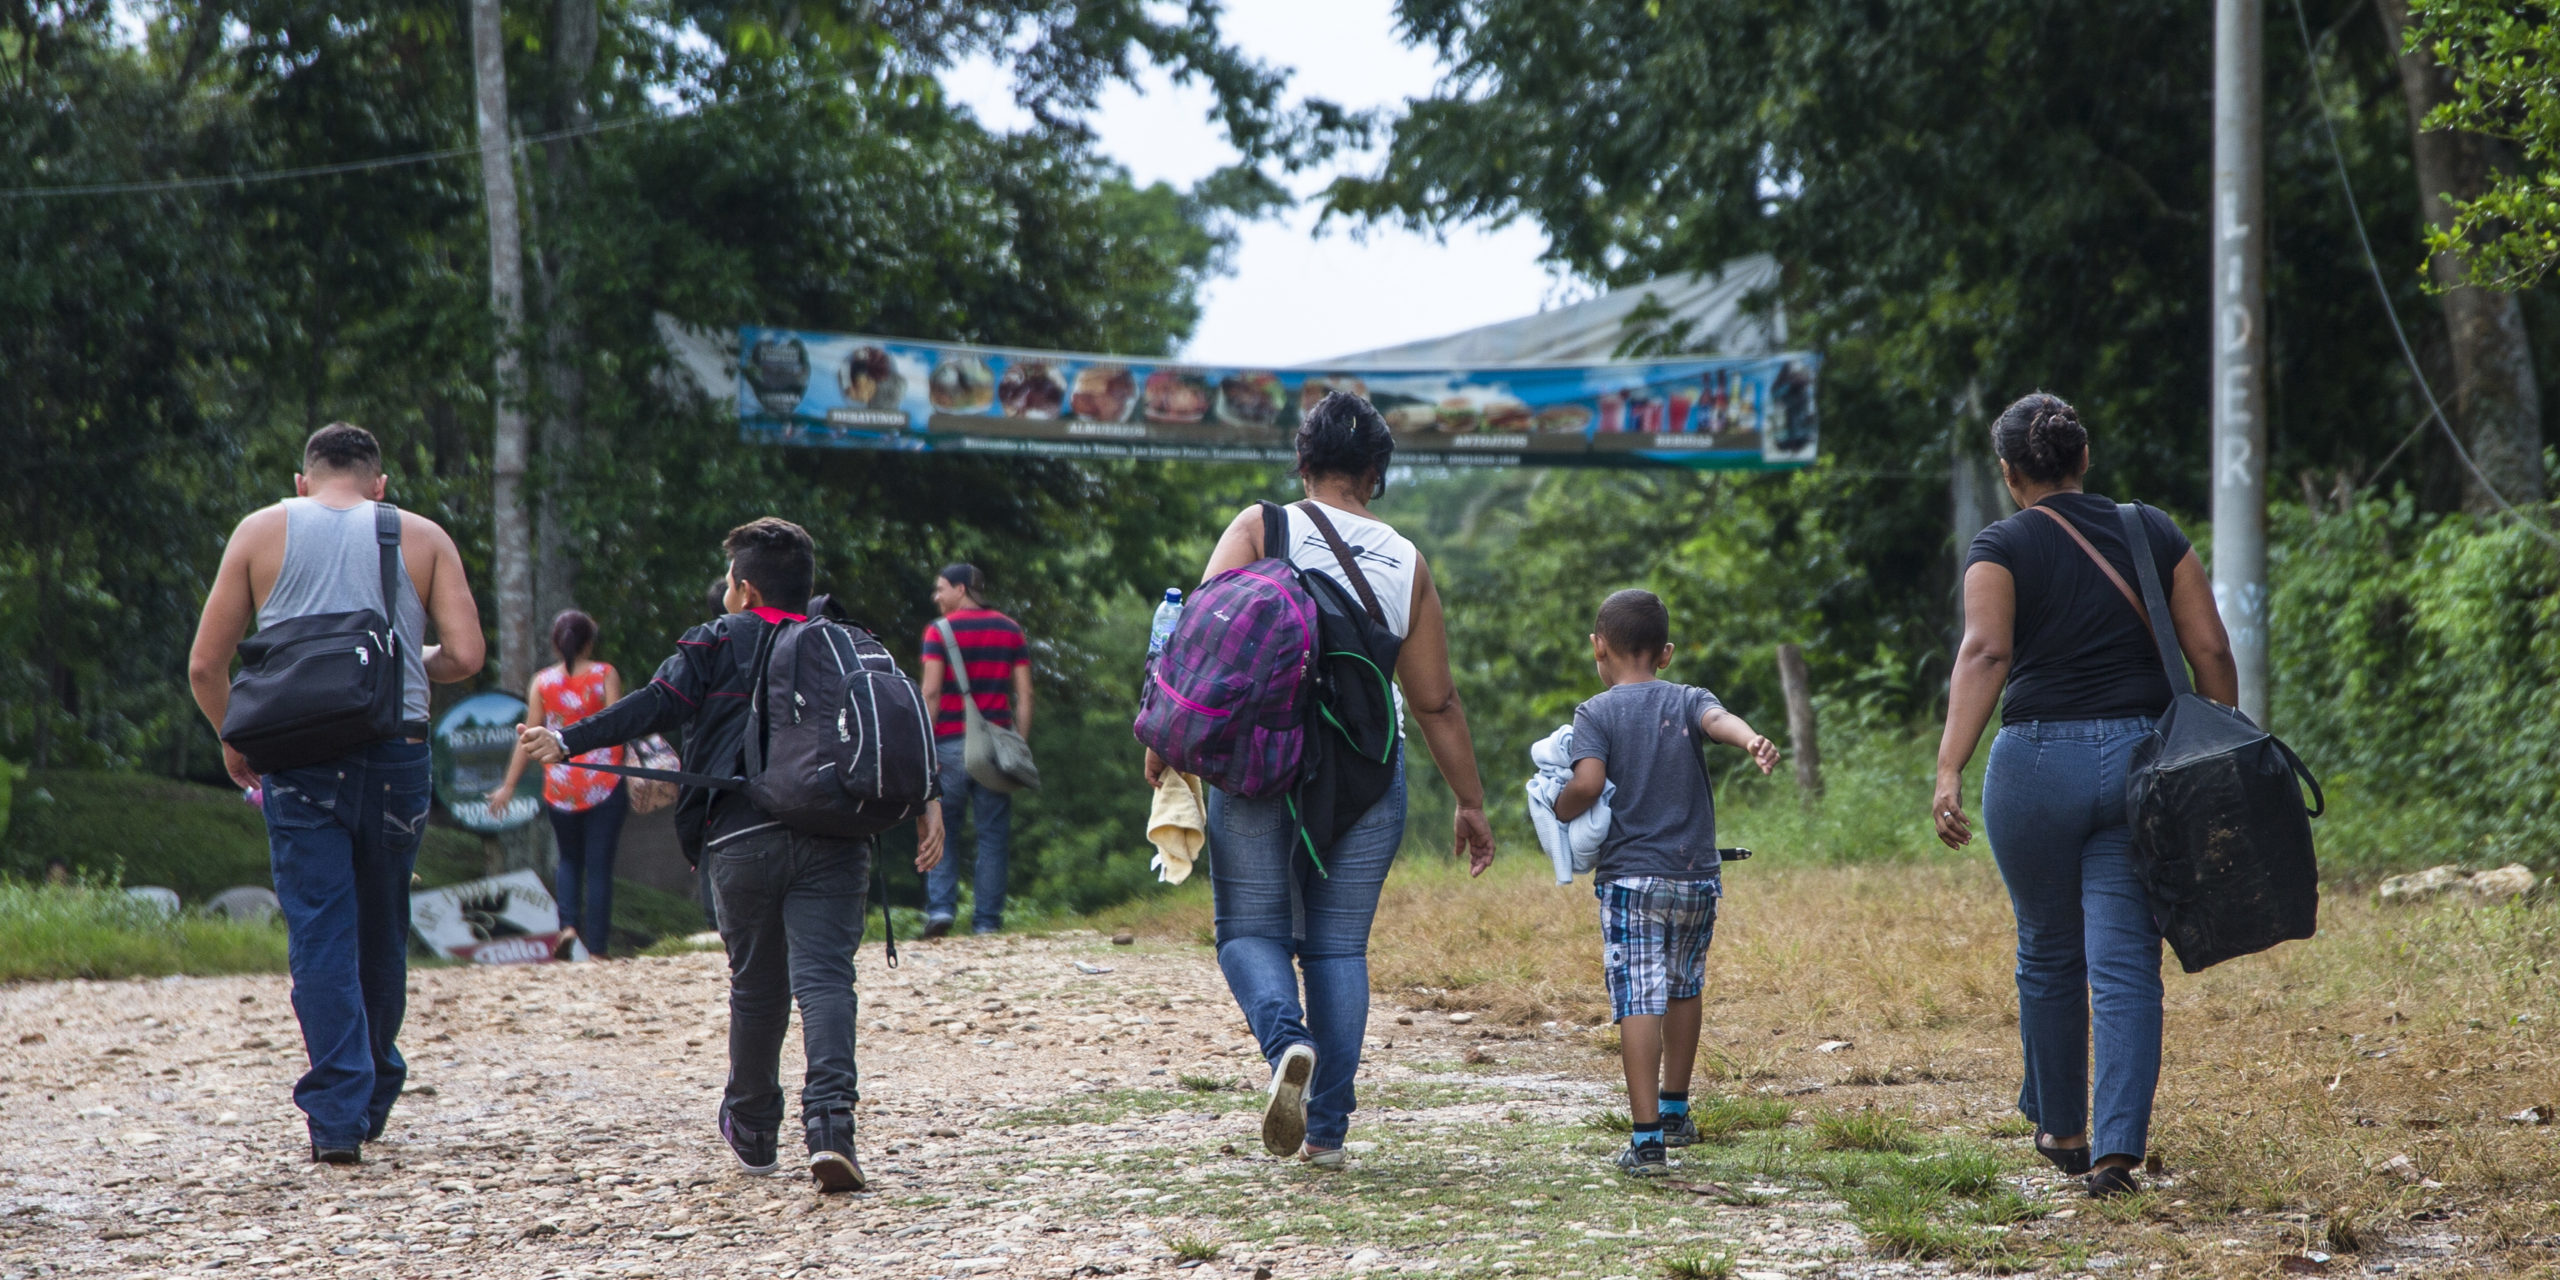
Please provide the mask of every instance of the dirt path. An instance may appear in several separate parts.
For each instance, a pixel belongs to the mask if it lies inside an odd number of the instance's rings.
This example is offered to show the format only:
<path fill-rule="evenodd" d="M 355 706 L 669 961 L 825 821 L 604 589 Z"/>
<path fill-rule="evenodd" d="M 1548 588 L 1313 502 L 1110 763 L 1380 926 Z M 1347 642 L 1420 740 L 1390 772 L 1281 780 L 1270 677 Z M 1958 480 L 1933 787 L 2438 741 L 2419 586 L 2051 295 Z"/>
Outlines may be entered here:
<path fill-rule="evenodd" d="M 1833 1273 L 1855 1249 L 1855 1232 L 1831 1212 L 1631 1200 L 1599 1164 L 1615 1140 L 1578 1123 L 1612 1099 L 1586 1038 L 1566 1031 L 1500 1032 L 1378 1003 L 1349 1172 L 1329 1176 L 1260 1155 L 1256 1133 L 1258 1062 L 1206 950 L 1155 944 L 1120 949 L 1087 935 L 911 944 L 894 973 L 863 953 L 863 1158 L 874 1190 L 822 1201 L 797 1180 L 742 1178 L 709 1131 L 722 1070 L 725 982 L 716 954 L 585 966 L 417 970 L 405 1047 L 413 1065 L 410 1094 L 361 1169 L 311 1167 L 289 1089 L 302 1055 L 280 976 L 29 985 L 0 994 L 0 1274 L 490 1276 L 1070 1276 L 1166 1274 L 1214 1248 L 1203 1274 L 1459 1273 L 1588 1276 L 1659 1274 L 1658 1254 L 1728 1248 L 1747 1271 Z"/>
<path fill-rule="evenodd" d="M 596 965 L 416 970 L 407 1035 L 412 1085 L 387 1139 L 356 1170 L 312 1167 L 288 1089 L 303 1060 L 281 976 L 26 985 L 0 993 L 0 1280 L 53 1275 L 348 1275 L 425 1278 L 787 1276 L 992 1277 L 1415 1274 L 1653 1280 L 1666 1274 L 1766 1279 L 1941 1274 L 1964 1265 L 1876 1258 L 1823 1178 L 1806 1178 L 1813 1115 L 1873 1105 L 1915 1117 L 1933 1142 L 1973 1143 L 2005 1108 L 2006 1080 L 1868 1081 L 1809 1044 L 1767 1054 L 1774 1067 L 1720 1087 L 1797 1108 L 1786 1130 L 1756 1145 L 1691 1148 L 1671 1186 L 1630 1186 L 1605 1165 L 1623 1139 L 1586 1122 L 1624 1102 L 1588 1027 L 1511 1028 L 1377 1000 L 1347 1172 L 1324 1174 L 1259 1153 L 1257 1104 L 1264 1072 L 1205 947 L 1150 940 L 1131 948 L 1079 933 L 910 944 L 896 972 L 863 952 L 861 1148 L 872 1191 L 821 1200 L 800 1179 L 742 1177 L 710 1129 L 724 1065 L 725 978 L 716 953 Z M 2259 1273 L 2284 1244 L 2268 1231 L 2119 1257 L 2104 1239 L 2069 1243 L 2085 1200 L 2013 1158 L 1979 1204 L 2025 1206 L 2041 1244 L 1995 1268 L 2146 1277 Z M 2372 1247 L 2344 1272 L 2423 1274 L 2462 1269 L 2458 1237 Z M 2137 1211 L 2180 1231 L 2175 1179 Z"/>

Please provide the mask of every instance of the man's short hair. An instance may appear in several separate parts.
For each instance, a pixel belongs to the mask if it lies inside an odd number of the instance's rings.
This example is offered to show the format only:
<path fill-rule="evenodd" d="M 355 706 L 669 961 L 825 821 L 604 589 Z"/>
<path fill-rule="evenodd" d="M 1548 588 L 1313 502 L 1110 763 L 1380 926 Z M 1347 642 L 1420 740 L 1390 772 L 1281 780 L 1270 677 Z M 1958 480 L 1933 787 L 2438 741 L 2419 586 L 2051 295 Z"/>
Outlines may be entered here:
<path fill-rule="evenodd" d="M 1604 601 L 1598 612 L 1595 629 L 1612 653 L 1630 657 L 1658 655 L 1670 643 L 1668 610 L 1652 592 L 1638 589 L 1616 591 Z"/>
<path fill-rule="evenodd" d="M 731 529 L 722 546 L 730 560 L 732 576 L 755 585 L 767 606 L 789 612 L 803 612 L 814 585 L 814 542 L 802 526 L 770 515 Z"/>
<path fill-rule="evenodd" d="M 306 442 L 303 470 L 306 474 L 322 471 L 368 475 L 380 474 L 382 470 L 381 450 L 375 437 L 365 429 L 346 422 L 334 422 L 315 431 Z"/>
<path fill-rule="evenodd" d="M 965 563 L 953 563 L 946 566 L 938 572 L 941 579 L 963 590 L 973 602 L 983 605 L 985 601 L 984 591 L 985 585 L 983 573 L 973 565 Z"/>

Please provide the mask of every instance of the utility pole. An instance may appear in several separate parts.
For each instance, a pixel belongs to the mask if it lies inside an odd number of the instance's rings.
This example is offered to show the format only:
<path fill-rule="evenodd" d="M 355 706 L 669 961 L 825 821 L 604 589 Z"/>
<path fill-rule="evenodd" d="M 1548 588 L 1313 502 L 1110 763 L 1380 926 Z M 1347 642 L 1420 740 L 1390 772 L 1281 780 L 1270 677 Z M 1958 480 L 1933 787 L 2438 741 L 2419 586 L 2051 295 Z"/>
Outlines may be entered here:
<path fill-rule="evenodd" d="M 528 454 L 524 391 L 518 345 L 523 326 L 523 289 L 518 197 L 509 134 L 506 80 L 499 0 L 470 0 L 470 22 L 476 89 L 477 121 L 489 247 L 491 308 L 497 331 L 493 400 L 495 425 L 493 448 L 493 578 L 498 617 L 499 682 L 502 688 L 515 691 L 529 685 L 536 657 L 533 611 L 530 530 L 523 490 Z"/>
<path fill-rule="evenodd" d="M 2213 336 L 2211 400 L 2212 450 L 2213 589 L 2238 668 L 2240 709 L 2262 727 L 2268 722 L 2269 704 L 2266 557 L 2266 427 L 2264 311 L 2263 0 L 2215 0 L 2212 262 Z"/>

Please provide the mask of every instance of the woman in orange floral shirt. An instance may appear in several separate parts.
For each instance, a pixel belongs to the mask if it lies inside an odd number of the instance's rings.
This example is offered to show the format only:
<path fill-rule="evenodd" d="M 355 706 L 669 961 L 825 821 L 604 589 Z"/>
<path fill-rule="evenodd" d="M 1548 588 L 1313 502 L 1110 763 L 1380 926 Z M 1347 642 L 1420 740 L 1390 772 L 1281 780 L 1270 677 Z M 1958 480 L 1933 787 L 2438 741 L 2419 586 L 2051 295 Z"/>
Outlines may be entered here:
<path fill-rule="evenodd" d="M 570 939 L 582 941 L 590 956 L 605 956 L 609 940 L 615 853 L 629 804 L 620 776 L 579 766 L 624 763 L 624 749 L 617 744 L 545 768 L 542 795 L 560 849 L 554 890 L 562 926 L 561 953 L 567 953 Z M 527 706 L 539 709 L 543 725 L 556 730 L 578 722 L 622 698 L 624 686 L 613 666 L 593 660 L 597 626 L 591 616 L 574 609 L 561 612 L 552 623 L 551 641 L 564 660 L 537 673 L 526 694 Z M 512 799 L 529 757 L 518 747 L 502 785 L 488 797 L 492 813 L 501 813 Z"/>

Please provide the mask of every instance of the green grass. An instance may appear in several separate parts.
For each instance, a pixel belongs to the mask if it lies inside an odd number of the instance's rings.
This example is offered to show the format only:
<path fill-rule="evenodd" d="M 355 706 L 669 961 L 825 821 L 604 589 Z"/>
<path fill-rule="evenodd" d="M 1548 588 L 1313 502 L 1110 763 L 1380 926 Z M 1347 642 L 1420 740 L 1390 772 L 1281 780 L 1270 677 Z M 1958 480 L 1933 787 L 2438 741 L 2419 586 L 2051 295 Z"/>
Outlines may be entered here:
<path fill-rule="evenodd" d="M 1058 1100 L 1046 1106 L 1002 1114 L 989 1122 L 998 1127 L 1039 1128 L 1077 1124 L 1102 1124 L 1130 1117 L 1191 1110 L 1202 1106 L 1202 1099 L 1192 1092 L 1147 1088 L 1122 1088 Z"/>
<path fill-rule="evenodd" d="M 1892 1176 L 1905 1185 L 1926 1189 L 1941 1195 L 1976 1197 L 1987 1195 L 2001 1188 L 2000 1173 L 2004 1164 L 1999 1156 L 1983 1147 L 1954 1146 L 1918 1158 L 1896 1168 Z"/>
<path fill-rule="evenodd" d="M 1189 1073 L 1182 1073 L 1176 1076 L 1176 1083 L 1185 1090 L 1196 1093 L 1213 1093 L 1231 1088 L 1234 1082 L 1226 1078 L 1208 1075 Z"/>
<path fill-rule="evenodd" d="M 146 976 L 282 971 L 286 965 L 286 938 L 280 923 L 245 924 L 184 914 L 171 918 L 132 900 L 114 886 L 57 887 L 0 881 L 0 982 L 78 978 L 107 979 Z"/>
<path fill-rule="evenodd" d="M 1718 1252 L 1679 1256 L 1666 1260 L 1663 1265 L 1664 1274 L 1674 1280 L 1730 1280 L 1736 1273 L 1736 1264 L 1731 1254 Z"/>
<path fill-rule="evenodd" d="M 1918 1152 L 1921 1145 L 1917 1127 L 1908 1116 L 1895 1113 L 1860 1110 L 1822 1113 L 1815 1118 L 1815 1134 L 1817 1145 L 1826 1150 L 1839 1151 L 1906 1153 Z"/>
<path fill-rule="evenodd" d="M 192 905 L 234 886 L 272 887 L 264 818 L 234 790 L 142 774 L 51 769 L 32 773 L 11 787 L 9 820 L 0 843 L 0 873 L 28 880 L 41 879 L 48 859 L 63 858 L 83 879 L 168 887 Z M 482 858 L 479 838 L 460 831 L 430 826 L 419 860 L 420 871 L 430 884 L 460 868 L 459 880 L 479 875 Z"/>
<path fill-rule="evenodd" d="M 617 877 L 613 889 L 613 946 L 617 954 L 646 949 L 661 940 L 680 939 L 708 928 L 701 907 L 685 896 Z"/>
<path fill-rule="evenodd" d="M 1224 1244 L 1208 1237 L 1190 1234 L 1180 1234 L 1165 1238 L 1165 1242 L 1177 1262 L 1213 1262 L 1223 1254 Z"/>
<path fill-rule="evenodd" d="M 1702 1142 L 1723 1142 L 1747 1132 L 1781 1128 L 1789 1122 L 1793 1108 L 1781 1099 L 1769 1097 L 1718 1097 L 1693 1100 L 1691 1114 Z"/>

